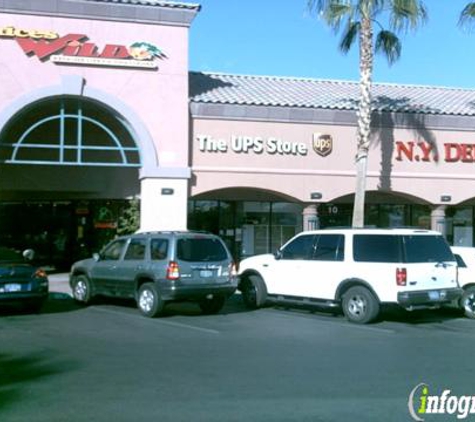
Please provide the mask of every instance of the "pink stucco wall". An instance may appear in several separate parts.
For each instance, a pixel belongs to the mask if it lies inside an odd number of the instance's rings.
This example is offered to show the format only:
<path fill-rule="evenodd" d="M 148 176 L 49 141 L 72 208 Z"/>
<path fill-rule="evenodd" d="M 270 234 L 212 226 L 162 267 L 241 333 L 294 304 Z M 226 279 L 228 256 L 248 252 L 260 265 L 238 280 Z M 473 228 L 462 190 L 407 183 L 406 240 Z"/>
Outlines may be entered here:
<path fill-rule="evenodd" d="M 188 165 L 188 50 L 188 31 L 187 27 L 149 25 L 143 24 L 8 14 L 0 14 L 0 28 L 11 26 L 18 28 L 53 31 L 62 36 L 72 33 L 84 34 L 101 49 L 105 44 L 112 44 L 128 46 L 137 41 L 145 41 L 155 45 L 165 52 L 167 59 L 157 61 L 160 69 L 156 70 L 113 68 L 55 64 L 49 60 L 42 62 L 35 56 L 28 57 L 13 38 L 0 38 L 0 111 L 22 96 L 39 89 L 60 84 L 62 75 L 78 75 L 84 78 L 87 87 L 102 91 L 124 103 L 136 113 L 153 139 L 159 165 L 167 167 L 183 167 Z"/>

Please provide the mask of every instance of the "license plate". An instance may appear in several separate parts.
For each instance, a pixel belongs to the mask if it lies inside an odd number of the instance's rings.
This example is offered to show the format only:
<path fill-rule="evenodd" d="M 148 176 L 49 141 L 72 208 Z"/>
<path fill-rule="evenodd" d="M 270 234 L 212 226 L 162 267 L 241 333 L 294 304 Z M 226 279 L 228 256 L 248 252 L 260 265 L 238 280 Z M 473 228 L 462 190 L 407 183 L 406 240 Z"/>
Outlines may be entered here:
<path fill-rule="evenodd" d="M 7 292 L 16 292 L 21 291 L 22 286 L 20 285 L 22 284 L 6 284 L 4 287 L 4 291 Z"/>
<path fill-rule="evenodd" d="M 429 299 L 434 301 L 439 300 L 440 300 L 440 293 L 437 291 L 429 291 Z"/>
<path fill-rule="evenodd" d="M 201 270 L 200 273 L 200 277 L 204 278 L 208 278 L 213 276 L 213 271 L 209 270 Z"/>

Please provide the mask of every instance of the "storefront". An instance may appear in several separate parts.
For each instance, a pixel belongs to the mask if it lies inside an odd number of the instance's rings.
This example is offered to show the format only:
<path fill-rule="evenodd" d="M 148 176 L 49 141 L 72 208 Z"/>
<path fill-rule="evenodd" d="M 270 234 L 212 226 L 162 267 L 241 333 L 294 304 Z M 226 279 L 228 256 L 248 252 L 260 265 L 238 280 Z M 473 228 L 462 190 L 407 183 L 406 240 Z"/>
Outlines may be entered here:
<path fill-rule="evenodd" d="M 177 2 L 92 0 L 87 1 L 51 0 L 20 2 L 5 0 L 0 10 L 0 208 L 0 241 L 16 247 L 33 246 L 46 263 L 61 267 L 96 250 L 120 232 L 124 217 L 140 202 L 140 230 L 204 229 L 218 233 L 226 240 L 237 258 L 273 250 L 296 233 L 309 228 L 350 225 L 355 178 L 354 164 L 358 83 L 189 72 L 188 63 L 188 31 L 201 6 Z M 441 230 L 453 244 L 474 245 L 475 174 L 472 169 L 475 161 L 475 115 L 473 91 L 447 88 L 375 85 L 375 107 L 367 186 L 366 224 L 379 227 L 416 226 Z"/>
<path fill-rule="evenodd" d="M 274 207 L 292 209 L 293 218 L 285 233 L 316 227 L 350 226 L 355 182 L 356 107 L 358 99 L 358 83 L 270 77 L 191 73 L 192 155 L 193 176 L 191 190 L 194 206 L 201 209 L 214 200 L 241 211 L 234 214 L 235 240 L 233 247 L 238 256 L 273 250 L 283 238 L 278 235 L 281 224 L 272 220 Z M 368 169 L 365 220 L 366 225 L 380 227 L 411 226 L 436 229 L 444 233 L 452 244 L 473 245 L 473 209 L 475 193 L 474 165 L 475 161 L 474 110 L 475 91 L 457 89 L 376 84 L 374 88 L 375 111 L 373 115 L 372 138 Z M 262 210 L 261 217 L 248 220 L 239 216 L 254 209 L 253 201 L 259 201 Z"/>
<path fill-rule="evenodd" d="M 93 249 L 115 234 L 125 203 L 140 197 L 140 225 L 143 230 L 186 228 L 188 188 L 191 171 L 189 160 L 188 61 L 188 29 L 201 7 L 173 2 L 129 2 L 50 0 L 20 2 L 7 0 L 1 3 L 0 18 L 0 213 L 2 217 L 0 238 L 16 247 L 27 247 L 29 242 L 51 261 L 70 261 Z M 58 242 L 63 252 L 58 256 L 55 240 L 64 236 L 67 240 Z"/>

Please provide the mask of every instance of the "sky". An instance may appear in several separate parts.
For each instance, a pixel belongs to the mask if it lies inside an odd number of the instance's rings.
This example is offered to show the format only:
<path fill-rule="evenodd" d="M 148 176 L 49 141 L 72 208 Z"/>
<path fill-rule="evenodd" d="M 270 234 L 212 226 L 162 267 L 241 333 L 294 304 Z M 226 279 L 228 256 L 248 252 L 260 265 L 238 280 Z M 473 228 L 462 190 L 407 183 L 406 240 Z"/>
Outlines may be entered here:
<path fill-rule="evenodd" d="M 350 54 L 344 55 L 338 48 L 340 34 L 336 34 L 314 14 L 309 13 L 306 0 L 200 0 L 187 2 L 201 4 L 202 8 L 190 29 L 190 70 L 197 71 L 251 75 L 259 75 L 359 81 L 358 52 L 355 44 Z M 399 60 L 390 67 L 382 55 L 375 59 L 373 82 L 469 88 L 475 90 L 475 31 L 464 30 L 457 25 L 460 13 L 469 0 L 425 0 L 429 15 L 428 21 L 416 31 L 399 35 L 402 42 L 402 53 Z"/>

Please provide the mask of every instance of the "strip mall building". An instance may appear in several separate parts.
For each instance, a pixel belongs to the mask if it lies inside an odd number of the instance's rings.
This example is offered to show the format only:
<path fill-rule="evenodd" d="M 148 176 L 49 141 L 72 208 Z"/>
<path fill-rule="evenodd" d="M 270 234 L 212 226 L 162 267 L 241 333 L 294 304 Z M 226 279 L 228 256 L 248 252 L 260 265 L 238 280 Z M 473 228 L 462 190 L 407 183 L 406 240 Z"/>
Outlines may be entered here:
<path fill-rule="evenodd" d="M 202 73 L 189 71 L 188 60 L 189 28 L 200 9 L 198 5 L 163 1 L 103 0 L 0 0 L 0 243 L 20 247 L 28 246 L 37 249 L 46 262 L 65 264 L 98 248 L 114 235 L 131 198 L 140 198 L 140 230 L 199 228 L 221 234 L 238 257 L 270 251 L 301 229 L 350 224 L 355 180 L 354 164 L 358 84 L 353 82 Z M 441 230 L 452 244 L 474 245 L 475 165 L 475 91 L 449 88 L 375 84 L 374 89 L 375 107 L 367 185 L 366 225 L 379 226 L 418 226 Z"/>

